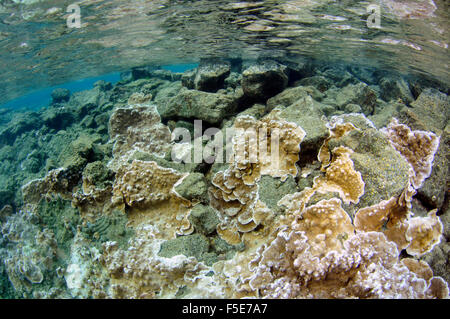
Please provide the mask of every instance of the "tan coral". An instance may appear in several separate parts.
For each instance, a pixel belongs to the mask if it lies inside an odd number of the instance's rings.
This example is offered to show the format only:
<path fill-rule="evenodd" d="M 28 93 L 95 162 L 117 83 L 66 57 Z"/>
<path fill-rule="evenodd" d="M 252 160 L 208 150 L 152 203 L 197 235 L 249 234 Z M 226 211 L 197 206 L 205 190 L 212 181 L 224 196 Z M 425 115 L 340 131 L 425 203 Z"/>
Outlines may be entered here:
<path fill-rule="evenodd" d="M 323 144 L 319 150 L 318 156 L 318 160 L 322 163 L 322 171 L 330 164 L 331 158 L 331 153 L 329 149 L 329 143 L 331 139 L 335 139 L 340 138 L 344 136 L 356 128 L 351 122 L 343 123 L 338 122 L 333 125 L 335 126 L 329 127 L 329 136 L 324 140 Z"/>
<path fill-rule="evenodd" d="M 116 174 L 116 178 L 113 188 L 113 196 L 112 201 L 115 206 L 126 205 L 128 208 L 128 217 L 130 225 L 135 226 L 142 223 L 152 223 L 157 226 L 161 234 L 164 233 L 167 239 L 173 238 L 178 234 L 190 234 L 193 230 L 187 218 L 192 202 L 178 196 L 174 189 L 175 185 L 179 180 L 187 175 L 187 173 L 180 173 L 172 169 L 160 167 L 154 162 L 148 162 L 135 160 L 130 164 L 121 166 Z"/>
<path fill-rule="evenodd" d="M 364 182 L 362 179 L 361 173 L 357 172 L 354 168 L 353 162 L 350 157 L 353 152 L 352 150 L 346 147 L 341 146 L 334 149 L 332 153 L 333 154 L 333 158 L 326 169 L 325 176 L 320 176 L 315 178 L 313 188 L 319 192 L 323 193 L 330 192 L 338 192 L 345 203 L 358 203 L 360 198 L 364 193 Z"/>
<path fill-rule="evenodd" d="M 427 281 L 429 281 L 433 276 L 433 272 L 429 265 L 425 262 L 420 260 L 418 260 L 411 258 L 402 258 L 401 263 L 407 267 L 411 272 L 413 272 L 419 277 Z"/>
<path fill-rule="evenodd" d="M 281 119 L 276 120 L 267 118 L 261 120 L 257 120 L 250 116 L 241 116 L 236 119 L 234 126 L 235 134 L 233 138 L 233 147 L 234 161 L 239 169 L 243 165 L 247 165 L 252 158 L 259 167 L 260 175 L 269 175 L 273 177 L 280 177 L 283 182 L 289 175 L 296 176 L 297 170 L 295 163 L 299 160 L 300 144 L 303 140 L 306 134 L 304 130 L 295 124 Z"/>
<path fill-rule="evenodd" d="M 113 298 L 174 298 L 179 289 L 186 287 L 193 290 L 194 294 L 189 295 L 190 298 L 223 298 L 223 293 L 214 281 L 213 277 L 206 275 L 211 270 L 202 263 L 198 262 L 194 257 L 187 257 L 183 255 L 179 255 L 169 258 L 158 256 L 162 240 L 156 228 L 151 225 L 142 225 L 136 228 L 136 238 L 132 240 L 126 250 L 121 250 L 115 242 L 105 242 L 104 251 L 101 261 L 111 278 L 111 290 Z"/>
<path fill-rule="evenodd" d="M 111 200 L 113 192 L 112 186 L 108 186 L 102 189 L 92 189 L 88 192 L 74 192 L 72 196 L 72 206 L 78 208 L 80 212 L 81 217 L 86 219 L 92 222 L 96 218 L 102 215 L 107 214 L 113 210 L 114 206 Z"/>
<path fill-rule="evenodd" d="M 36 205 L 43 198 L 52 198 L 59 196 L 65 199 L 71 199 L 72 195 L 72 189 L 76 183 L 77 178 L 74 177 L 70 170 L 63 168 L 50 170 L 44 178 L 31 181 L 22 187 L 22 194 L 25 203 Z"/>
<path fill-rule="evenodd" d="M 260 292 L 259 297 L 272 298 L 433 298 L 437 295 L 445 297 L 445 287 L 441 281 L 432 279 L 438 292 L 430 293 L 432 285 L 428 285 L 426 280 L 419 277 L 398 261 L 398 251 L 395 244 L 387 240 L 383 233 L 373 232 L 360 232 L 344 241 L 342 250 L 338 251 L 325 249 L 320 257 L 311 253 L 309 240 L 305 233 L 292 230 L 284 229 L 279 232 L 277 238 L 260 252 L 256 258 L 249 263 L 252 273 L 249 284 L 251 288 Z"/>
<path fill-rule="evenodd" d="M 297 168 L 295 164 L 299 158 L 300 144 L 305 135 L 303 129 L 292 123 L 281 120 L 267 119 L 257 120 L 250 116 L 241 116 L 236 119 L 233 129 L 232 148 L 233 152 L 230 165 L 225 171 L 221 171 L 215 174 L 212 179 L 212 186 L 209 191 L 211 206 L 220 212 L 221 223 L 217 228 L 218 234 L 230 244 L 235 244 L 240 242 L 243 233 L 251 232 L 261 224 L 268 214 L 259 201 L 258 188 L 257 183 L 262 175 L 269 175 L 273 177 L 279 177 L 283 182 L 289 175 L 297 176 Z M 278 160 L 271 157 L 272 151 L 278 151 Z"/>
<path fill-rule="evenodd" d="M 109 131 L 111 139 L 114 143 L 113 154 L 116 160 L 124 161 L 123 155 L 130 153 L 137 150 L 157 155 L 162 157 L 169 151 L 171 139 L 171 133 L 168 127 L 161 123 L 161 119 L 159 114 L 155 105 L 149 104 L 148 99 L 144 96 L 132 94 L 128 102 L 128 106 L 115 109 L 109 121 Z M 114 161 L 110 164 L 114 169 L 118 164 Z"/>
<path fill-rule="evenodd" d="M 338 251 L 324 249 L 320 255 L 311 253 L 309 240 L 305 233 L 287 229 L 281 231 L 273 242 L 263 250 L 261 254 L 250 263 L 250 268 L 254 273 L 250 281 L 250 286 L 254 289 L 259 289 L 263 297 L 276 298 L 323 298 L 364 297 L 364 295 L 356 295 L 351 287 L 352 279 L 370 263 L 379 263 L 389 266 L 396 262 L 397 252 L 395 245 L 389 243 L 382 234 L 374 232 L 368 233 L 360 233 L 344 241 L 342 250 Z"/>
<path fill-rule="evenodd" d="M 434 210 L 429 212 L 426 217 L 415 217 L 408 220 L 408 227 L 406 233 L 406 239 L 410 242 L 406 250 L 408 254 L 416 257 L 420 257 L 429 252 L 437 245 L 440 243 L 443 230 L 443 226 L 439 218 L 436 214 L 437 210 Z"/>
<path fill-rule="evenodd" d="M 292 227 L 295 231 L 302 231 L 308 237 L 312 254 L 318 254 L 327 250 L 338 250 L 342 249 L 344 240 L 352 236 L 354 232 L 354 228 L 351 220 L 347 213 L 343 210 L 339 199 L 334 198 L 329 200 L 322 200 L 316 204 L 305 209 L 296 218 Z"/>
<path fill-rule="evenodd" d="M 283 206 L 287 208 L 287 214 L 289 215 L 296 214 L 300 214 L 304 209 L 311 198 L 315 194 L 315 189 L 307 187 L 300 192 L 285 195 L 277 204 L 279 206 Z"/>
<path fill-rule="evenodd" d="M 449 289 L 448 284 L 443 278 L 439 277 L 432 277 L 429 282 L 430 282 L 429 286 L 426 292 L 427 293 L 427 297 L 439 299 L 449 299 Z"/>
<path fill-rule="evenodd" d="M 411 184 L 416 189 L 420 188 L 425 180 L 431 173 L 434 156 L 439 145 L 439 137 L 432 132 L 420 131 L 419 130 L 413 131 L 407 126 L 399 123 L 397 119 L 392 119 L 391 123 L 386 128 L 380 129 L 387 137 L 392 145 L 408 162 L 411 166 L 410 175 Z"/>
<path fill-rule="evenodd" d="M 377 204 L 366 208 L 359 209 L 355 215 L 354 220 L 355 229 L 362 231 L 377 231 L 382 232 L 386 235 L 388 239 L 396 243 L 399 250 L 401 250 L 407 247 L 409 243 L 406 237 L 406 231 L 408 227 L 407 221 L 410 214 L 406 208 L 398 204 L 398 200 L 395 196 L 388 200 L 384 200 Z"/>

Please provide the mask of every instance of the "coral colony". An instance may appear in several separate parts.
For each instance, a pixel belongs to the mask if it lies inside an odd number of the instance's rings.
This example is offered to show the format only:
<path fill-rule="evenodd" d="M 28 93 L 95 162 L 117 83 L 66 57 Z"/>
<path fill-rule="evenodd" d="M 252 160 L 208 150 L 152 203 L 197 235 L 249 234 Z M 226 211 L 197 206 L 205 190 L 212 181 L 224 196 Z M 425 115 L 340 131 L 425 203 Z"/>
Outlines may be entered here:
<path fill-rule="evenodd" d="M 204 61 L 195 69 L 183 73 L 138 69 L 122 74 L 122 80 L 114 85 L 100 80 L 91 90 L 72 94 L 67 90 L 56 90 L 49 108 L 22 114 L 18 112 L 0 124 L 0 210 L 1 297 L 37 298 L 419 298 L 448 298 L 448 256 L 449 217 L 446 195 L 447 189 L 449 131 L 447 121 L 438 120 L 449 110 L 449 96 L 417 79 L 405 79 L 397 75 L 366 70 L 366 82 L 361 81 L 347 67 L 324 65 L 311 61 L 296 65 L 269 60 L 258 62 L 245 62 L 240 72 L 228 61 Z"/>

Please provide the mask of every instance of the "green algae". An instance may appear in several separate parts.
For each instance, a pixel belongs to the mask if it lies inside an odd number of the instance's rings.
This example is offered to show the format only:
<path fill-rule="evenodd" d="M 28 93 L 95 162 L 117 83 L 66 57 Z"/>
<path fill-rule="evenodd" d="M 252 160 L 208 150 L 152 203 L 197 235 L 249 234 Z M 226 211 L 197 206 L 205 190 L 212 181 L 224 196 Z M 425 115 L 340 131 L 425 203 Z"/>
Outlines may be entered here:
<path fill-rule="evenodd" d="M 189 200 L 197 200 L 203 202 L 207 202 L 208 198 L 207 191 L 208 184 L 206 179 L 203 174 L 199 173 L 192 173 L 182 180 L 182 181 L 176 188 L 175 186 L 175 191 L 183 197 Z"/>
<path fill-rule="evenodd" d="M 220 260 L 228 259 L 232 258 L 237 251 L 241 251 L 245 248 L 244 243 L 237 245 L 230 245 L 218 236 L 208 237 L 198 233 L 195 233 L 190 235 L 178 237 L 175 239 L 169 240 L 162 243 L 158 256 L 169 258 L 180 254 L 188 257 L 193 256 L 199 261 L 203 262 L 207 265 L 210 266 Z"/>
<path fill-rule="evenodd" d="M 294 178 L 290 175 L 283 183 L 280 178 L 276 178 L 266 175 L 261 177 L 259 184 L 259 199 L 265 203 L 270 209 L 274 211 L 279 212 L 281 209 L 277 204 L 285 195 L 297 192 L 298 188 Z"/>
<path fill-rule="evenodd" d="M 81 219 L 78 210 L 72 207 L 70 201 L 64 200 L 59 198 L 53 201 L 48 202 L 44 200 L 40 200 L 37 210 L 42 226 L 51 229 L 54 233 L 57 244 L 59 248 L 66 256 L 70 255 L 70 250 L 73 238 L 74 238 L 77 231 L 77 226 L 81 223 Z"/>
<path fill-rule="evenodd" d="M 191 223 L 194 227 L 196 231 L 204 235 L 208 235 L 215 231 L 217 226 L 220 221 L 215 211 L 212 207 L 200 204 L 197 204 L 192 210 L 188 218 Z"/>
<path fill-rule="evenodd" d="M 107 241 L 112 241 L 117 242 L 120 248 L 126 248 L 128 244 L 128 240 L 134 236 L 134 230 L 127 226 L 128 219 L 125 214 L 116 210 L 110 214 L 99 217 L 95 222 L 87 222 L 85 226 L 81 228 L 82 232 L 86 234 L 86 235 L 99 250 L 101 249 L 101 244 Z"/>
<path fill-rule="evenodd" d="M 175 239 L 169 240 L 161 244 L 161 248 L 158 254 L 159 256 L 169 258 L 181 254 L 189 257 L 192 256 L 201 261 L 208 259 L 209 243 L 208 239 L 204 235 L 198 234 L 191 234 L 193 235 L 182 236 Z"/>
<path fill-rule="evenodd" d="M 109 185 L 111 185 L 114 178 L 114 173 L 110 170 L 107 167 L 103 162 L 99 161 L 95 161 L 87 164 L 83 171 L 83 178 L 91 183 L 97 187 L 102 189 Z"/>

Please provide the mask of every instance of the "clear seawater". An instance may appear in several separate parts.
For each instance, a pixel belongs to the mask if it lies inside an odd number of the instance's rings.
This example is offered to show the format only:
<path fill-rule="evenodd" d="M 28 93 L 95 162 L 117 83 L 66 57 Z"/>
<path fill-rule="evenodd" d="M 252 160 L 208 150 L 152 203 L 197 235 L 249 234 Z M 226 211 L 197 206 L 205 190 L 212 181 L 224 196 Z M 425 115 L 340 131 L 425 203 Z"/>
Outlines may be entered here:
<path fill-rule="evenodd" d="M 17 0 L 1 0 L 0 5 L 0 104 L 34 91 L 74 81 L 129 69 L 134 66 L 197 63 L 202 57 L 217 57 L 253 59 L 262 57 L 300 59 L 306 56 L 327 61 L 345 62 L 401 72 L 425 74 L 445 81 L 449 79 L 448 60 L 448 42 L 449 16 L 448 3 L 442 0 L 375 0 L 371 1 L 335 0 L 238 1 L 203 0 L 198 1 L 144 0 L 83 1 Z M 80 28 L 69 28 L 67 22 L 72 11 L 66 12 L 70 4 L 77 4 L 80 9 Z M 368 27 L 369 14 L 367 10 L 369 5 L 376 5 L 380 8 L 379 27 Z"/>

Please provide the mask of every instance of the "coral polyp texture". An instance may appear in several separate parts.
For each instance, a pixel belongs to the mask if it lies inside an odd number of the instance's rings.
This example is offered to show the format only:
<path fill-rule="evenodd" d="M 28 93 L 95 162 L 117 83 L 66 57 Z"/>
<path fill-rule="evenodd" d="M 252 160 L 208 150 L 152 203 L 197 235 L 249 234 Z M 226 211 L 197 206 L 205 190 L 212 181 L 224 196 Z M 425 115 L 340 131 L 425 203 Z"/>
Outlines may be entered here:
<path fill-rule="evenodd" d="M 238 68 L 231 61 L 213 63 L 205 60 L 198 68 L 182 74 L 159 70 L 135 69 L 115 84 L 100 82 L 91 90 L 73 94 L 56 92 L 51 106 L 25 116 L 18 116 L 0 130 L 0 298 L 448 298 L 449 265 L 448 158 L 449 132 L 447 123 L 431 120 L 440 113 L 425 110 L 449 106 L 445 94 L 418 86 L 415 102 L 406 79 L 397 80 L 373 75 L 373 83 L 369 86 L 349 72 L 327 66 L 284 64 L 280 61 L 266 61 L 260 65 L 245 62 Z M 398 101 L 406 99 L 412 108 Z M 204 119 L 200 129 L 195 121 Z"/>

